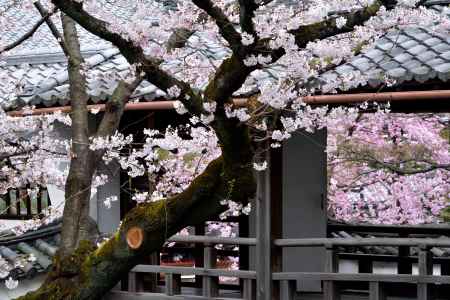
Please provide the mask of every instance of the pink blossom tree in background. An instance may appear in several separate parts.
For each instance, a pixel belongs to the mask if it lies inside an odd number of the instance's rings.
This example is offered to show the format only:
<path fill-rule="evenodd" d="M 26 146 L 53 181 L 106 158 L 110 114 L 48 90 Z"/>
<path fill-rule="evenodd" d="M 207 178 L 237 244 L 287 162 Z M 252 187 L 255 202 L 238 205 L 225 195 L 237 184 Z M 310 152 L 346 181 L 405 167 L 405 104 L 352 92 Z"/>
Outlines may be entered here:
<path fill-rule="evenodd" d="M 336 219 L 355 223 L 366 222 L 378 224 L 416 224 L 438 222 L 442 222 L 442 210 L 446 207 L 449 196 L 450 158 L 448 132 L 448 115 L 412 114 L 376 113 L 372 114 L 356 114 L 353 118 L 345 120 L 341 119 L 333 120 L 330 125 L 328 138 L 329 204 L 331 216 Z"/>
<path fill-rule="evenodd" d="M 443 191 L 426 176 L 432 172 L 440 180 L 446 180 L 448 144 L 441 140 L 430 142 L 440 129 L 436 122 L 419 120 L 414 117 L 389 116 L 381 109 L 378 114 L 358 116 L 358 109 L 346 108 L 309 107 L 303 100 L 304 96 L 322 92 L 329 93 L 363 85 L 369 80 L 357 72 L 344 74 L 317 87 L 310 86 L 311 79 L 349 59 L 387 31 L 409 26 L 418 25 L 445 32 L 449 30 L 448 18 L 421 6 L 419 1 L 364 0 L 316 1 L 287 7 L 282 1 L 243 0 L 235 1 L 186 0 L 177 2 L 176 9 L 169 9 L 157 1 L 125 1 L 136 13 L 126 22 L 103 10 L 102 1 L 86 0 L 54 0 L 50 1 L 11 1 L 11 5 L 22 6 L 27 9 L 39 9 L 43 16 L 40 24 L 61 22 L 63 30 L 53 32 L 67 57 L 72 110 L 70 114 L 72 134 L 68 154 L 70 167 L 65 177 L 65 198 L 61 245 L 52 269 L 42 287 L 20 299 L 100 299 L 145 255 L 159 249 L 169 237 L 187 226 L 200 224 L 223 213 L 248 212 L 248 202 L 255 194 L 254 171 L 265 171 L 264 152 L 271 147 L 278 147 L 295 132 L 301 130 L 313 131 L 335 122 L 335 131 L 330 140 L 332 210 L 338 218 L 349 220 L 405 223 L 408 218 L 415 222 L 429 222 L 442 206 Z M 155 186 L 154 192 L 142 191 L 133 196 L 139 205 L 127 213 L 116 233 L 100 245 L 93 244 L 95 222 L 89 218 L 89 201 L 92 189 L 108 179 L 106 174 L 100 174 L 98 169 L 100 160 L 115 160 L 133 176 L 149 176 Z M 190 115 L 189 138 L 180 138 L 178 128 L 168 128 L 163 132 L 146 131 L 147 139 L 143 147 L 123 157 L 121 150 L 133 141 L 117 132 L 124 106 L 142 80 L 146 80 L 165 92 L 168 99 L 176 100 L 174 107 L 178 113 Z M 117 47 L 130 65 L 129 70 L 95 76 L 114 76 L 118 83 L 95 132 L 89 134 L 85 67 L 78 38 L 80 27 Z M 362 186 L 368 183 L 380 191 L 376 181 L 393 181 L 385 188 L 383 204 L 371 199 L 368 190 L 361 193 L 368 208 L 346 208 L 353 200 L 340 195 L 341 190 L 354 188 L 352 184 L 340 182 L 340 178 L 356 178 L 361 173 L 371 173 L 354 184 Z M 199 37 L 203 36 L 225 50 L 224 57 L 212 61 L 203 54 L 206 47 Z M 260 82 L 258 90 L 247 90 L 256 73 L 276 69 L 277 79 Z M 131 229 L 141 231 L 143 239 L 137 248 L 129 247 L 127 235 Z M 424 200 L 418 198 L 413 187 L 402 190 L 405 185 L 413 186 L 423 182 L 430 197 Z M 232 98 L 237 95 L 251 95 L 245 107 L 236 107 Z M 13 134 L 12 121 L 4 114 L 0 114 L 7 133 Z M 34 145 L 33 152 L 47 156 L 48 148 L 43 144 Z M 8 169 L 2 169 L 2 180 L 11 181 L 17 176 Z M 13 51 L 18 42 L 11 44 L 0 43 L 1 52 Z M 19 153 L 20 145 L 11 145 L 2 156 Z M 19 82 L 11 82 L 11 97 L 21 88 Z M 396 176 L 412 172 L 421 167 L 421 176 Z M 30 181 L 40 180 L 25 172 L 19 172 Z M 51 174 L 52 167 L 48 165 L 42 167 L 43 172 Z M 396 209 L 403 212 L 398 220 L 392 215 Z M 168 67 L 175 59 L 176 71 Z M 412 151 L 410 156 L 403 156 L 407 148 Z M 401 205 L 393 205 L 392 201 L 400 201 Z M 417 131 L 407 128 L 418 125 Z M 7 24 L 8 20 L 3 18 L 0 23 Z M 44 138 L 49 131 L 44 127 Z"/>

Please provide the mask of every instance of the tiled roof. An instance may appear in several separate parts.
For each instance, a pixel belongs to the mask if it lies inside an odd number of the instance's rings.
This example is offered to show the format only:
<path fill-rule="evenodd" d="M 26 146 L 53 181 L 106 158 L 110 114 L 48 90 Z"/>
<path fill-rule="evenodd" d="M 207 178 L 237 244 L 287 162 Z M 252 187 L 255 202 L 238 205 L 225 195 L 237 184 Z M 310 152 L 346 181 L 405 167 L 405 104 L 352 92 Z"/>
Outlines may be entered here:
<path fill-rule="evenodd" d="M 410 81 L 421 83 L 434 79 L 446 82 L 450 79 L 450 33 L 438 33 L 429 28 L 417 27 L 409 27 L 403 29 L 389 32 L 375 42 L 372 46 L 362 53 L 354 57 L 348 62 L 337 67 L 333 70 L 329 71 L 322 75 L 319 79 L 313 82 L 320 85 L 320 82 L 332 81 L 347 73 L 355 72 L 368 78 L 368 84 L 372 87 L 376 87 L 382 84 L 385 77 L 395 80 L 395 85 L 400 85 L 405 82 Z M 445 15 L 450 18 L 450 0 L 428 0 L 423 5 L 432 10 Z"/>
<path fill-rule="evenodd" d="M 2 20 L 5 20 L 5 26 L 7 26 L 7 30 L 2 30 L 2 36 L 1 37 L 2 43 L 8 44 L 17 40 L 32 28 L 41 18 L 39 13 L 35 8 L 29 9 L 16 7 L 12 9 L 6 9 L 11 6 L 11 0 L 0 0 L 0 12 L 2 12 Z M 15 55 L 41 54 L 61 52 L 60 48 L 54 37 L 47 26 L 43 24 L 34 35 L 12 51 Z M 111 13 L 120 20 L 128 20 L 136 10 L 137 3 L 124 0 L 102 0 L 102 6 L 104 10 Z M 82 50 L 87 49 L 102 49 L 110 47 L 110 43 L 107 42 L 79 27 L 79 33 Z M 60 17 L 55 16 L 51 19 L 61 31 Z M 144 0 L 150 2 L 155 0 Z"/>
<path fill-rule="evenodd" d="M 344 247 L 342 246 L 337 250 L 341 253 L 369 254 L 382 255 L 391 255 L 398 256 L 399 252 L 398 247 L 384 246 L 354 246 Z M 337 232 L 332 232 L 331 236 L 335 238 L 357 239 L 360 238 L 373 238 L 374 236 L 370 234 L 359 234 L 354 232 L 350 233 L 345 231 L 339 231 Z M 433 247 L 430 250 L 434 257 L 450 257 L 450 248 Z M 410 256 L 417 256 L 419 251 L 418 247 L 411 247 Z M 436 238 L 443 239 L 449 239 L 449 237 L 445 236 L 434 237 Z M 425 237 L 429 238 L 433 236 L 427 234 Z M 383 235 L 377 235 L 377 237 L 383 237 Z"/>
<path fill-rule="evenodd" d="M 6 64 L 0 68 L 0 72 L 6 72 L 10 78 L 20 81 L 22 87 L 22 91 L 19 97 L 10 99 L 6 86 L 0 80 L 0 105 L 7 110 L 13 109 L 17 106 L 28 105 L 37 105 L 52 106 L 67 105 L 69 101 L 69 90 L 66 58 L 61 54 L 21 56 L 12 56 L 5 59 Z M 110 48 L 99 51 L 85 51 L 87 70 L 87 81 L 88 93 L 92 102 L 97 103 L 103 101 L 109 97 L 117 84 L 117 77 L 107 75 L 125 73 L 129 68 L 129 64 L 116 48 Z M 205 52 L 213 60 L 219 61 L 229 54 L 228 50 L 206 39 L 199 33 L 191 36 L 188 43 L 204 43 L 206 48 Z M 165 96 L 165 93 L 145 80 L 136 90 L 132 97 L 148 101 Z M 183 60 L 175 60 L 163 64 L 162 67 L 176 73 L 181 67 Z M 21 65 L 29 59 L 26 67 Z"/>
<path fill-rule="evenodd" d="M 373 48 L 355 57 L 350 61 L 323 75 L 323 79 L 332 80 L 343 74 L 358 71 L 369 78 L 369 84 L 372 86 L 379 86 L 384 75 L 395 80 L 398 85 L 406 81 L 416 81 L 421 83 L 433 79 L 438 79 L 445 82 L 450 79 L 450 35 L 435 33 L 425 28 L 416 27 L 388 33 L 378 40 L 376 42 Z"/>
<path fill-rule="evenodd" d="M 9 271 L 9 273 L 0 273 L 0 280 L 12 277 L 16 279 L 21 278 L 28 279 L 38 274 L 48 271 L 52 264 L 52 260 L 58 248 L 60 236 L 59 235 L 61 227 L 60 220 L 52 224 L 44 226 L 34 231 L 17 236 L 11 233 L 5 232 L 0 232 L 0 269 Z"/>
<path fill-rule="evenodd" d="M 335 78 L 348 71 L 358 71 L 370 77 L 369 84 L 374 85 L 380 84 L 380 77 L 386 75 L 395 79 L 400 83 L 411 80 L 422 82 L 432 79 L 438 79 L 446 82 L 450 77 L 450 35 L 434 33 L 425 28 L 410 28 L 395 32 L 390 32 L 380 39 L 367 51 L 355 57 L 350 61 L 323 75 L 326 78 Z M 19 98 L 12 97 L 0 80 L 0 105 L 5 109 L 10 110 L 25 104 L 49 106 L 65 105 L 69 103 L 66 61 L 61 53 L 53 53 L 59 50 L 58 46 L 45 38 L 39 41 L 30 41 L 30 45 L 24 45 L 24 50 L 19 53 L 4 59 L 5 65 L 0 65 L 0 75 L 5 72 L 10 79 L 21 80 L 22 92 Z M 117 79 L 110 76 L 95 76 L 95 74 L 120 73 L 125 72 L 129 66 L 125 59 L 114 49 L 84 31 L 81 35 L 84 52 L 89 68 L 87 74 L 88 92 L 93 103 L 103 101 L 109 97 L 117 84 Z M 189 42 L 198 43 L 199 39 L 201 44 L 206 46 L 206 55 L 213 60 L 220 60 L 228 55 L 230 51 L 197 33 L 190 37 Z M 276 79 L 277 71 L 272 68 L 271 70 L 259 71 L 252 74 L 243 90 L 251 90 L 261 85 L 264 81 Z M 132 97 L 149 101 L 164 96 L 164 92 L 147 82 L 143 82 Z M 122 0 L 106 1 L 107 5 L 113 5 L 120 18 L 126 19 L 134 8 L 124 5 L 115 6 L 121 3 L 129 3 Z M 448 10 L 449 0 L 439 1 L 434 0 L 426 2 L 430 8 L 450 15 Z M 175 74 L 182 66 L 182 61 L 173 61 L 166 63 L 161 67 Z M 20 27 L 7 31 L 11 36 L 17 29 L 16 37 L 20 36 L 22 20 L 19 15 L 15 19 Z M 30 66 L 25 70 L 21 63 L 26 63 Z M 199 88 L 203 88 L 206 83 L 200 84 Z"/>

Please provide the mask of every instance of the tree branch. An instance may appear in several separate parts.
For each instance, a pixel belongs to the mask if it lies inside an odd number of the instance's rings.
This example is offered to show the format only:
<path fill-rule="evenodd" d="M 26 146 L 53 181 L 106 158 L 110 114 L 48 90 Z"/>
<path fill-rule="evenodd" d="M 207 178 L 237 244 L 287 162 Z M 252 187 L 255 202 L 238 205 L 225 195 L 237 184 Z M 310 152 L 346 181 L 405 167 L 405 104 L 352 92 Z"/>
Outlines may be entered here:
<path fill-rule="evenodd" d="M 246 52 L 245 48 L 241 42 L 241 35 L 235 30 L 234 25 L 230 22 L 228 18 L 219 7 L 215 6 L 213 2 L 209 0 L 191 0 L 194 4 L 206 12 L 216 23 L 219 29 L 219 31 L 226 41 L 229 43 L 230 47 L 235 55 L 242 59 L 245 58 Z"/>
<path fill-rule="evenodd" d="M 67 58 L 69 55 L 69 53 L 63 38 L 53 22 L 52 22 L 50 18 L 47 18 L 45 21 L 51 32 L 56 39 L 60 46 Z M 34 5 L 39 12 L 43 17 L 49 13 L 46 10 L 39 1 L 38 1 L 34 3 Z"/>
<path fill-rule="evenodd" d="M 96 137 L 104 137 L 112 135 L 118 128 L 121 118 L 123 114 L 125 105 L 129 98 L 137 87 L 142 81 L 142 77 L 138 76 L 132 83 L 127 83 L 124 81 L 120 81 L 114 91 L 110 100 L 106 103 L 105 112 L 100 124 L 98 128 L 96 133 Z"/>
<path fill-rule="evenodd" d="M 131 41 L 123 37 L 119 34 L 109 30 L 109 24 L 91 15 L 82 9 L 82 4 L 71 0 L 52 0 L 52 3 L 58 7 L 62 11 L 68 15 L 84 28 L 90 32 L 110 42 L 117 47 L 118 47 L 122 54 L 131 65 L 139 65 L 142 70 L 146 74 L 145 79 L 150 82 L 162 90 L 166 91 L 173 86 L 177 86 L 181 90 L 180 99 L 183 103 L 190 113 L 198 115 L 203 112 L 202 103 L 202 99 L 193 91 L 188 83 L 177 79 L 159 68 L 160 62 L 153 58 L 146 56 L 142 48 Z"/>
<path fill-rule="evenodd" d="M 317 23 L 300 26 L 299 28 L 291 31 L 290 33 L 294 35 L 296 40 L 296 44 L 301 48 L 304 48 L 310 42 L 323 39 L 344 33 L 352 31 L 355 26 L 362 25 L 373 16 L 375 16 L 378 11 L 383 4 L 383 1 L 376 1 L 369 6 L 355 12 L 350 12 L 339 15 L 345 17 L 347 21 L 346 25 L 340 28 L 336 25 L 336 18 L 325 20 Z"/>
<path fill-rule="evenodd" d="M 27 40 L 27 39 L 31 38 L 34 34 L 40 27 L 43 23 L 47 21 L 54 12 L 43 14 L 41 19 L 26 33 L 24 35 L 14 42 L 6 46 L 2 49 L 0 50 L 0 54 L 11 50 L 17 47 Z"/>
<path fill-rule="evenodd" d="M 256 37 L 256 34 L 253 22 L 253 19 L 255 15 L 255 11 L 258 7 L 258 6 L 254 0 L 239 0 L 240 8 L 240 23 L 242 30 Z"/>

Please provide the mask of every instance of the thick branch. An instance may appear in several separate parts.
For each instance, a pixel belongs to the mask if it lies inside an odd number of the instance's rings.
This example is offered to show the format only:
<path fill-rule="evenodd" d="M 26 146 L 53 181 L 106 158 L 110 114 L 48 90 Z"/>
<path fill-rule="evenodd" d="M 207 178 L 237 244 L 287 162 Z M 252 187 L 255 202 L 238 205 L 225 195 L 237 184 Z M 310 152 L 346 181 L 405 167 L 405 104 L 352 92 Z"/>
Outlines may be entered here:
<path fill-rule="evenodd" d="M 142 77 L 137 77 L 132 83 L 128 83 L 124 81 L 120 81 L 114 91 L 112 95 L 110 100 L 106 103 L 105 112 L 101 122 L 97 130 L 96 137 L 104 137 L 112 135 L 118 128 L 121 118 L 123 114 L 125 105 L 129 98 L 137 87 L 142 81 Z"/>
<path fill-rule="evenodd" d="M 256 36 L 255 30 L 253 22 L 253 19 L 255 15 L 255 11 L 258 7 L 258 6 L 254 0 L 239 0 L 240 8 L 240 23 L 242 30 L 246 32 L 255 36 Z"/>
<path fill-rule="evenodd" d="M 191 185 L 182 193 L 166 200 L 139 205 L 127 214 L 118 232 L 97 250 L 91 252 L 94 247 L 83 244 L 72 257 L 57 262 L 54 269 L 44 285 L 38 290 L 20 298 L 21 300 L 36 299 L 53 299 L 57 300 L 70 299 L 99 299 L 108 291 L 128 272 L 139 262 L 141 257 L 159 249 L 169 237 L 186 226 L 200 224 L 223 211 L 225 207 L 220 204 L 220 200 L 229 197 L 236 201 L 245 202 L 255 193 L 255 186 L 252 169 L 247 167 L 232 173 L 226 167 L 221 157 L 209 164 L 205 171 L 193 181 Z M 142 235 L 141 240 L 130 247 L 127 241 L 127 234 L 130 230 L 139 231 Z M 85 257 L 80 255 L 85 252 Z"/>
<path fill-rule="evenodd" d="M 213 18 L 217 25 L 221 34 L 229 44 L 234 54 L 241 58 L 245 58 L 245 48 L 241 42 L 241 37 L 239 33 L 235 30 L 234 26 L 220 8 L 215 5 L 212 1 L 208 0 L 193 0 L 194 4 L 205 11 L 209 16 Z"/>
<path fill-rule="evenodd" d="M 355 26 L 362 25 L 373 16 L 375 15 L 383 4 L 382 1 L 376 1 L 369 6 L 355 12 L 351 12 L 340 15 L 347 19 L 347 24 L 340 29 L 336 24 L 336 18 L 325 20 L 317 23 L 301 26 L 297 29 L 290 32 L 295 35 L 297 45 L 301 48 L 303 48 L 311 41 L 324 39 L 330 37 L 340 34 L 352 31 Z"/>
<path fill-rule="evenodd" d="M 303 48 L 311 41 L 325 39 L 340 34 L 350 32 L 357 26 L 361 26 L 372 17 L 376 15 L 381 7 L 384 6 L 389 10 L 394 8 L 397 4 L 397 0 L 377 0 L 369 6 L 356 11 L 338 14 L 341 17 L 345 17 L 347 21 L 345 26 L 339 28 L 336 24 L 336 18 L 329 19 L 324 21 L 312 24 L 301 26 L 297 29 L 290 32 L 295 35 L 297 45 L 301 48 Z M 420 2 L 415 6 L 421 6 Z"/>

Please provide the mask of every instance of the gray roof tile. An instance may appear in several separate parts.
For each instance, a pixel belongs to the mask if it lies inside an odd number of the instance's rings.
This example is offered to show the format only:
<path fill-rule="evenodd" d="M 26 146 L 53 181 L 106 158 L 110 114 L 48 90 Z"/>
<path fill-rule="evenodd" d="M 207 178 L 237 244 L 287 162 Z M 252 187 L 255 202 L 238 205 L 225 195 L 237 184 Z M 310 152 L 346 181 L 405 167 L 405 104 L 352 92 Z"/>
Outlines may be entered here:
<path fill-rule="evenodd" d="M 394 57 L 394 60 L 400 63 L 401 64 L 410 60 L 414 57 L 413 56 L 407 53 L 402 53 Z"/>
<path fill-rule="evenodd" d="M 427 50 L 427 47 L 423 45 L 419 44 L 420 45 L 417 45 L 411 48 L 407 49 L 407 53 L 408 52 L 413 55 L 416 56 L 422 53 Z"/>
<path fill-rule="evenodd" d="M 436 52 L 429 50 L 424 52 L 423 52 L 416 56 L 417 59 L 424 63 L 426 63 L 431 60 L 435 58 L 436 58 L 437 54 Z"/>
<path fill-rule="evenodd" d="M 436 67 L 435 69 L 440 73 L 449 73 L 450 71 L 450 62 L 443 64 Z"/>
<path fill-rule="evenodd" d="M 0 264 L 6 262 L 11 274 L 7 275 L 15 278 L 30 278 L 40 273 L 45 272 L 51 267 L 53 257 L 58 249 L 59 241 L 58 236 L 60 232 L 61 224 L 61 220 L 58 220 L 51 224 L 43 226 L 34 231 L 17 236 L 11 233 L 3 232 L 0 233 Z M 30 260 L 30 255 L 34 256 L 35 260 Z"/>

